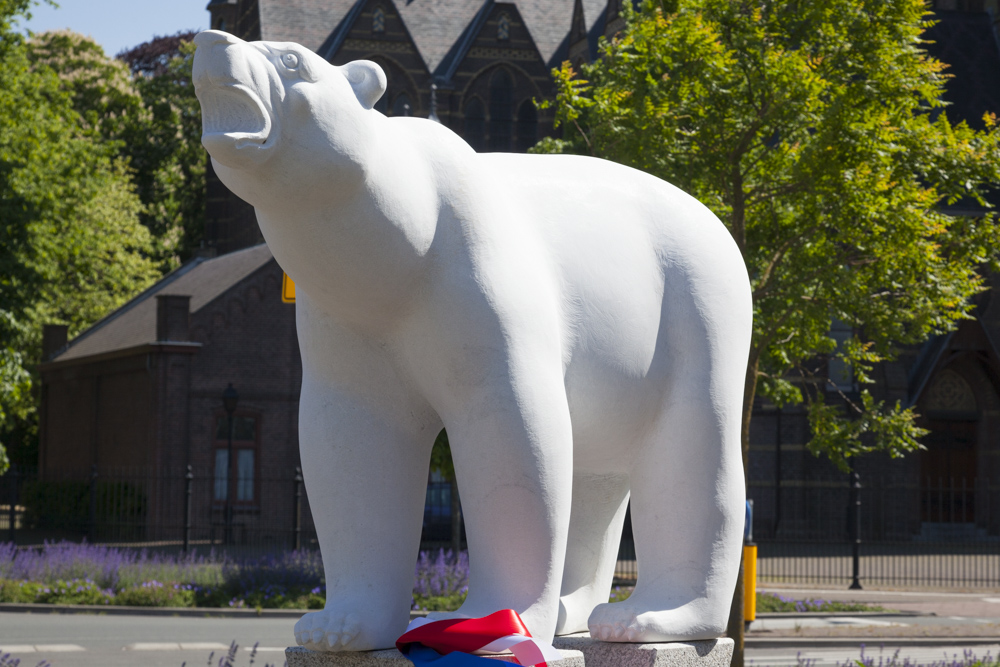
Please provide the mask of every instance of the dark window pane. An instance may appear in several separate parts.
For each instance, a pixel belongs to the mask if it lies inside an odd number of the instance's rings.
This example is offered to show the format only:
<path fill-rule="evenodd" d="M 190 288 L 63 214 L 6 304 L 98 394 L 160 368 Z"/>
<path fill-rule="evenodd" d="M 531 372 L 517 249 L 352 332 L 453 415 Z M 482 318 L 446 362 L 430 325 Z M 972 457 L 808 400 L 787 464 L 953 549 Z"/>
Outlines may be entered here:
<path fill-rule="evenodd" d="M 236 455 L 237 471 L 236 481 L 237 487 L 236 499 L 239 501 L 252 501 L 254 498 L 253 490 L 254 474 L 254 450 L 250 449 L 242 449 L 237 451 Z"/>
<path fill-rule="evenodd" d="M 254 441 L 256 438 L 256 421 L 254 417 L 238 416 L 234 416 L 233 421 L 233 437 L 234 441 Z M 216 436 L 216 440 L 228 440 L 229 434 L 229 424 L 227 416 L 222 416 L 217 419 Z"/>
<path fill-rule="evenodd" d="M 517 148 L 518 152 L 525 152 L 537 142 L 537 110 L 532 100 L 527 100 L 521 104 L 518 112 L 517 127 Z"/>
<path fill-rule="evenodd" d="M 510 76 L 505 69 L 498 69 L 491 79 L 489 107 L 490 114 L 489 137 L 489 151 L 511 151 L 513 111 L 513 84 Z"/>
<path fill-rule="evenodd" d="M 224 449 L 217 449 L 215 458 L 214 495 L 214 500 L 225 500 L 228 495 L 228 452 Z"/>
<path fill-rule="evenodd" d="M 477 98 L 474 98 L 466 104 L 465 115 L 464 139 L 478 152 L 482 152 L 484 146 L 485 122 L 485 111 L 483 103 Z"/>
<path fill-rule="evenodd" d="M 412 116 L 413 112 L 412 105 L 409 97 L 405 92 L 399 94 L 396 98 L 393 105 L 392 112 L 392 116 Z"/>

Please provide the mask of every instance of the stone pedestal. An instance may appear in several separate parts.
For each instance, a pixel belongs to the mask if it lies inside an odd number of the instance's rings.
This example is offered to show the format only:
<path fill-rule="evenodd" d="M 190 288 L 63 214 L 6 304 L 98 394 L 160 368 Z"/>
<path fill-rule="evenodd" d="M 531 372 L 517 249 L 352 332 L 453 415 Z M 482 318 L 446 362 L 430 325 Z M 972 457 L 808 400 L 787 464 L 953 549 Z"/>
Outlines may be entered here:
<path fill-rule="evenodd" d="M 558 649 L 580 651 L 584 656 L 586 667 L 730 667 L 734 648 L 734 640 L 727 638 L 686 642 L 652 643 L 630 643 L 604 642 L 592 639 L 587 632 L 575 635 L 556 637 L 552 644 Z"/>
<path fill-rule="evenodd" d="M 413 663 L 395 649 L 359 652 L 316 652 L 307 650 L 301 647 L 289 647 L 285 652 L 288 667 L 413 667 Z M 548 663 L 551 667 L 585 667 L 584 656 L 579 650 L 559 650 L 564 659 Z M 500 661 L 513 662 L 513 655 L 499 655 L 494 657 Z"/>
<path fill-rule="evenodd" d="M 550 667 L 730 667 L 734 645 L 733 640 L 728 638 L 688 642 L 637 644 L 603 642 L 591 639 L 586 633 L 556 638 L 553 644 L 563 655 L 563 660 L 548 663 Z M 288 667 L 412 667 L 413 663 L 395 649 L 364 652 L 313 652 L 300 647 L 292 647 L 285 650 Z M 513 662 L 512 654 L 495 657 L 502 661 Z"/>

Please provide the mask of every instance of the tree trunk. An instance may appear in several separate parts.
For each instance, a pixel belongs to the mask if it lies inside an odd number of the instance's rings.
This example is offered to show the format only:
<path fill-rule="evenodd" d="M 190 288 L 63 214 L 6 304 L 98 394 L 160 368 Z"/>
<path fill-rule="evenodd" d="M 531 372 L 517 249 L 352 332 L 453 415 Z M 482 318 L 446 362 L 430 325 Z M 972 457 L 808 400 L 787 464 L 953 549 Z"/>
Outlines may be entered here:
<path fill-rule="evenodd" d="M 727 635 L 734 640 L 734 651 L 731 667 L 744 667 L 745 651 L 744 584 L 744 566 L 741 552 L 741 561 L 738 578 L 734 593 L 729 621 L 727 627 Z M 746 374 L 742 414 L 741 437 L 741 452 L 743 461 L 745 485 L 747 484 L 749 443 L 749 429 L 757 383 L 757 374 L 759 366 L 759 351 L 755 348 L 751 350 Z"/>

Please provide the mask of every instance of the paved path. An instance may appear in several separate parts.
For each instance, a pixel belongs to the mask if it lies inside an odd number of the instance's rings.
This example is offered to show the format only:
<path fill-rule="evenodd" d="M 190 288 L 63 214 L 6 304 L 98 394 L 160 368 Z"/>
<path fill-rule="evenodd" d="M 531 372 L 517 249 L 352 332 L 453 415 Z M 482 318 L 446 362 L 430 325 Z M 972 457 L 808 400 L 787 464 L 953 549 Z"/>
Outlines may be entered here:
<path fill-rule="evenodd" d="M 896 610 L 934 613 L 940 616 L 960 616 L 1000 618 L 1000 589 L 959 589 L 955 590 L 941 589 L 925 589 L 921 590 L 867 587 L 861 590 L 851 590 L 844 588 L 783 586 L 772 584 L 761 584 L 759 591 L 779 594 L 796 599 L 815 598 L 829 600 L 873 604 Z"/>
<path fill-rule="evenodd" d="M 258 642 L 260 646 L 254 665 L 260 667 L 267 663 L 283 665 L 283 649 L 295 639 L 292 630 L 295 619 L 246 618 L 242 619 L 61 614 L 0 613 L 0 654 L 7 652 L 20 659 L 22 667 L 33 667 L 44 658 L 55 667 L 178 667 L 185 662 L 189 665 L 206 665 L 210 653 L 214 652 L 214 664 L 233 640 L 242 647 L 235 666 L 244 667 L 250 663 L 247 648 Z"/>
<path fill-rule="evenodd" d="M 867 590 L 851 591 L 816 588 L 781 588 L 770 586 L 764 589 L 799 599 L 808 597 L 874 603 L 889 608 L 924 614 L 918 615 L 762 617 L 748 635 L 747 659 L 756 667 L 791 667 L 799 664 L 797 655 L 815 667 L 839 666 L 858 657 L 860 643 L 866 643 L 870 654 L 882 643 L 899 644 L 900 656 L 926 664 L 960 654 L 969 647 L 978 655 L 1000 654 L 1000 592 Z M 253 665 L 283 665 L 283 648 L 293 641 L 292 628 L 296 618 L 217 618 L 0 612 L 0 648 L 21 660 L 22 667 L 33 667 L 45 659 L 54 667 L 171 667 L 207 665 L 209 654 L 214 652 L 214 664 L 233 640 L 241 646 L 235 667 L 248 667 L 250 655 L 245 649 L 258 642 L 261 648 Z M 991 646 L 969 638 L 991 634 L 998 639 Z M 887 647 L 886 657 L 896 650 Z"/>

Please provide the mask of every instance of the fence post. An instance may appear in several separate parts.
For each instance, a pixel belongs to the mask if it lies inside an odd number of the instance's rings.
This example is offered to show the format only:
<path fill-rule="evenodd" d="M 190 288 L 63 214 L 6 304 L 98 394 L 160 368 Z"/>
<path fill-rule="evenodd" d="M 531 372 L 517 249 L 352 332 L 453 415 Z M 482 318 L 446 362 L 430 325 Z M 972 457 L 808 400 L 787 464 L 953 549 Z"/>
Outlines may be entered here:
<path fill-rule="evenodd" d="M 16 510 L 18 484 L 18 473 L 16 464 L 12 464 L 9 471 L 8 478 L 10 486 L 9 493 L 9 540 L 13 546 L 15 542 Z"/>
<path fill-rule="evenodd" d="M 93 464 L 91 470 L 89 495 L 90 493 L 89 514 L 88 537 L 91 542 L 96 541 L 96 525 L 97 503 L 97 483 L 98 473 L 97 465 Z"/>
<path fill-rule="evenodd" d="M 294 505 L 293 528 L 293 550 L 301 550 L 301 517 L 303 486 L 302 468 L 298 466 L 295 468 L 294 485 Z"/>
<path fill-rule="evenodd" d="M 850 528 L 852 544 L 852 582 L 849 588 L 853 590 L 863 589 L 860 582 L 860 554 L 861 532 L 861 501 L 860 494 L 861 484 L 858 472 L 852 468 L 850 475 L 850 499 L 849 503 L 850 509 L 853 514 L 850 518 Z"/>
<path fill-rule="evenodd" d="M 186 468 L 185 480 L 184 503 L 184 521 L 183 550 L 186 554 L 189 551 L 191 530 L 191 507 L 193 475 L 192 467 L 189 463 Z"/>

